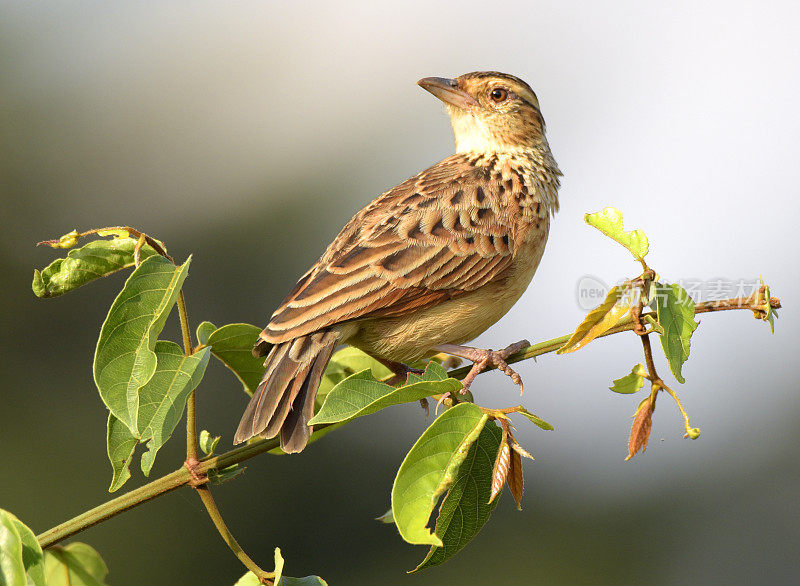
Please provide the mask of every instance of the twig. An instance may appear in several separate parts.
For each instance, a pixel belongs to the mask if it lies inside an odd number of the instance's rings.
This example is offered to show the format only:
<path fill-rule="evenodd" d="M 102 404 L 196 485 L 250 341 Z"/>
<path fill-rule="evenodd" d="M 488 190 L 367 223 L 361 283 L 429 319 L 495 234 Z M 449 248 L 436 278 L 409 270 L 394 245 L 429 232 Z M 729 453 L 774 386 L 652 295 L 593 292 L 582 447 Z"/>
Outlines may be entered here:
<path fill-rule="evenodd" d="M 510 364 L 537 357 L 557 350 L 567 342 L 572 334 L 568 334 L 563 336 L 529 346 L 510 356 L 506 359 L 506 363 Z M 754 298 L 750 297 L 740 297 L 710 302 L 697 303 L 695 307 L 695 314 L 729 310 L 746 309 L 753 310 L 758 308 L 753 306 Z M 630 317 L 626 317 L 598 337 L 604 337 L 626 331 L 634 330 L 638 324 Z M 471 366 L 466 366 L 449 371 L 448 375 L 454 378 L 461 379 L 470 371 Z M 772 309 L 781 309 L 780 299 L 772 297 L 769 302 Z M 495 366 L 488 366 L 483 372 L 494 370 Z"/>
<path fill-rule="evenodd" d="M 230 549 L 249 571 L 250 571 L 264 584 L 272 585 L 275 576 L 274 572 L 267 572 L 260 568 L 243 550 L 227 527 L 215 502 L 208 487 L 206 486 L 197 486 L 196 490 L 207 510 L 209 515 L 218 531 Z"/>
<path fill-rule="evenodd" d="M 187 402 L 187 446 L 186 450 L 187 458 L 187 462 L 197 462 L 198 453 L 196 427 L 196 400 L 194 389 L 189 395 Z M 181 289 L 178 296 L 177 303 L 181 328 L 184 350 L 184 354 L 189 357 L 192 353 L 192 344 L 184 293 Z"/>

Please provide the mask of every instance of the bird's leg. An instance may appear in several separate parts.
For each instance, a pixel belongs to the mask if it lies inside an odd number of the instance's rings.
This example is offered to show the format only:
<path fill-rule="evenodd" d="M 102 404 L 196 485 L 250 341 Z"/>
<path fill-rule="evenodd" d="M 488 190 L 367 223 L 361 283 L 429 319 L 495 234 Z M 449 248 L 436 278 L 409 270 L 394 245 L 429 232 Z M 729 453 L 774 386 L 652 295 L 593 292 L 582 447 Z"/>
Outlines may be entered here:
<path fill-rule="evenodd" d="M 464 394 L 478 375 L 489 366 L 493 366 L 511 378 L 513 382 L 519 385 L 522 393 L 523 385 L 520 375 L 516 372 L 506 363 L 505 359 L 530 344 L 526 339 L 508 346 L 502 350 L 496 351 L 452 344 L 444 344 L 436 346 L 435 350 L 466 359 L 474 363 L 472 368 L 462 381 L 463 388 L 460 392 Z"/>
<path fill-rule="evenodd" d="M 419 374 L 423 374 L 422 370 L 410 367 L 402 363 L 379 358 L 376 358 L 379 362 L 391 370 L 394 374 L 394 376 L 384 382 L 392 386 L 395 386 L 406 383 L 410 373 Z M 429 406 L 426 398 L 423 398 L 419 401 L 426 414 L 426 418 L 429 414 Z"/>
<path fill-rule="evenodd" d="M 412 373 L 421 375 L 424 372 L 422 370 L 410 367 L 402 363 L 379 358 L 376 359 L 394 373 L 394 376 L 384 382 L 392 386 L 407 383 L 408 374 Z"/>

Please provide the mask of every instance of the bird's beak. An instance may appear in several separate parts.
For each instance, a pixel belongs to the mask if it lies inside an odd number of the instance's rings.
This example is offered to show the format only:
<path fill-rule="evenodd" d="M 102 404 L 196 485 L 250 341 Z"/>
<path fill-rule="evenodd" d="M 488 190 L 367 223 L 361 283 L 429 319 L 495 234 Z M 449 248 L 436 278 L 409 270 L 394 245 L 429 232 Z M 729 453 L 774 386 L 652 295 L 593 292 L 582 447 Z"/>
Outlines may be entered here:
<path fill-rule="evenodd" d="M 429 77 L 418 80 L 417 84 L 447 104 L 463 109 L 470 109 L 480 104 L 470 95 L 459 88 L 456 80 L 452 79 L 436 77 Z"/>

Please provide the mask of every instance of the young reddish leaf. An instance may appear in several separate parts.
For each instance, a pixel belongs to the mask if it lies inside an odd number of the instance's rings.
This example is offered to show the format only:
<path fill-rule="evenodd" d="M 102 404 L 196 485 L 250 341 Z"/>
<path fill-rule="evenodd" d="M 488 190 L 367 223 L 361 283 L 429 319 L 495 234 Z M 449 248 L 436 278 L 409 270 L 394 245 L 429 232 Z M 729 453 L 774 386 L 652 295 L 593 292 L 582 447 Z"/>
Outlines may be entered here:
<path fill-rule="evenodd" d="M 492 473 L 492 482 L 491 491 L 488 503 L 492 503 L 499 494 L 508 476 L 511 459 L 511 450 L 508 441 L 508 435 L 505 426 L 503 426 L 503 433 L 501 442 L 494 465 Z"/>
<path fill-rule="evenodd" d="M 640 403 L 634 416 L 634 420 L 631 429 L 629 441 L 628 445 L 629 453 L 625 460 L 630 460 L 640 449 L 643 453 L 648 443 L 652 425 L 652 417 L 655 407 L 655 397 L 648 397 Z"/>
<path fill-rule="evenodd" d="M 525 457 L 531 460 L 534 460 L 534 457 L 528 452 L 518 443 L 514 439 L 510 444 L 511 449 L 520 455 L 520 456 Z"/>
<path fill-rule="evenodd" d="M 557 354 L 569 353 L 581 348 L 617 324 L 621 317 L 625 315 L 636 301 L 638 290 L 630 286 L 615 286 L 610 289 L 603 303 L 589 313 L 565 344 L 557 350 Z"/>
<path fill-rule="evenodd" d="M 510 454 L 509 470 L 506 481 L 516 503 L 518 510 L 522 510 L 521 503 L 524 486 L 523 471 L 520 453 L 514 449 Z"/>

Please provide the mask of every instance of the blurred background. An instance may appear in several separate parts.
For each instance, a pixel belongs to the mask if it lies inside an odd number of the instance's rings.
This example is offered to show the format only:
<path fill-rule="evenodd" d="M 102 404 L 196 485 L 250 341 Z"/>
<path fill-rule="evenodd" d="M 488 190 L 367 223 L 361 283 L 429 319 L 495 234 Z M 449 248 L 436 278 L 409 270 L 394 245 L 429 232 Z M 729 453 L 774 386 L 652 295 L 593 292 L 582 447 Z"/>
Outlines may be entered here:
<path fill-rule="evenodd" d="M 288 575 L 320 574 L 332 584 L 595 583 L 784 583 L 795 579 L 800 533 L 798 397 L 797 232 L 800 175 L 797 113 L 800 5 L 794 2 L 435 2 L 117 2 L 3 2 L 0 6 L 0 269 L 3 274 L 0 447 L 0 504 L 40 532 L 108 499 L 111 472 L 104 449 L 106 412 L 92 383 L 91 362 L 97 332 L 125 276 L 117 275 L 55 300 L 37 300 L 30 291 L 31 274 L 61 253 L 33 245 L 75 229 L 127 223 L 164 240 L 177 260 L 194 255 L 186 292 L 191 321 L 265 323 L 277 303 L 355 211 L 378 194 L 454 151 L 448 120 L 440 103 L 415 85 L 416 79 L 490 68 L 527 79 L 539 95 L 553 151 L 564 173 L 560 210 L 534 284 L 506 318 L 477 341 L 495 349 L 524 337 L 536 342 L 568 333 L 584 316 L 575 289 L 585 274 L 607 282 L 639 273 L 626 252 L 583 223 L 583 214 L 612 204 L 624 211 L 627 226 L 643 228 L 651 239 L 650 263 L 666 279 L 765 279 L 785 306 L 774 335 L 748 312 L 707 313 L 694 336 L 680 396 L 703 437 L 684 441 L 682 420 L 673 402 L 661 396 L 648 452 L 624 463 L 628 428 L 639 397 L 615 395 L 606 388 L 642 358 L 634 335 L 613 336 L 567 357 L 548 356 L 518 366 L 527 384 L 523 404 L 555 425 L 548 434 L 519 421 L 519 439 L 537 458 L 525 463 L 526 489 L 523 513 L 505 496 L 484 531 L 453 561 L 418 575 L 405 575 L 427 552 L 403 543 L 394 528 L 372 521 L 387 509 L 394 472 L 427 422 L 417 406 L 394 407 L 333 433 L 300 456 L 254 458 L 243 476 L 215 490 L 221 509 L 246 551 L 268 568 L 275 545 L 282 548 Z M 96 547 L 110 566 L 110 584 L 231 584 L 243 573 L 190 490 L 180 490 L 91 529 L 77 537 Z M 221 435 L 226 450 L 246 400 L 237 381 L 214 362 L 198 392 L 199 426 Z M 480 377 L 474 389 L 481 403 L 497 407 L 519 404 L 517 389 L 494 372 Z M 161 451 L 153 475 L 168 473 L 183 461 L 180 437 Z M 127 489 L 143 483 L 137 460 Z M 166 333 L 177 339 L 175 316 Z"/>

